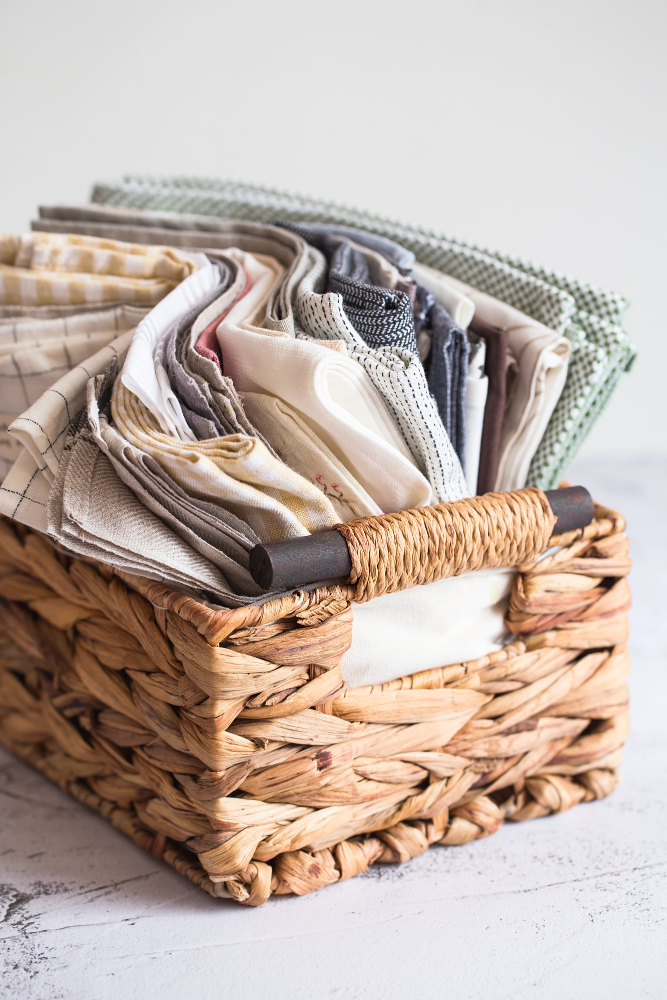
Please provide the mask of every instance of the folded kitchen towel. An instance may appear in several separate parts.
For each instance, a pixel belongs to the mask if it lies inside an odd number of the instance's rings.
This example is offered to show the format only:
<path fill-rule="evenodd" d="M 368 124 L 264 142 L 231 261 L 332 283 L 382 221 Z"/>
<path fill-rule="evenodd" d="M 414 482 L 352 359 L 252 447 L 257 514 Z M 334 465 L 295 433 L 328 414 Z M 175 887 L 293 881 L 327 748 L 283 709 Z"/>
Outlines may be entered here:
<path fill-rule="evenodd" d="M 151 578 L 206 599 L 207 594 L 228 590 L 229 586 L 219 569 L 197 552 L 143 505 L 119 477 L 110 460 L 100 449 L 86 426 L 86 415 L 84 411 L 72 424 L 56 477 L 48 496 L 48 534 L 75 554 L 99 560 L 127 572 Z"/>
<path fill-rule="evenodd" d="M 0 319 L 0 482 L 2 482 L 21 450 L 21 444 L 9 431 L 9 427 L 15 419 L 34 403 L 55 382 L 65 373 L 75 367 L 124 332 L 135 327 L 146 314 L 146 309 L 122 305 L 75 313 L 68 316 L 44 318 L 22 314 L 9 319 Z"/>
<path fill-rule="evenodd" d="M 507 331 L 509 349 L 516 365 L 516 376 L 513 380 L 511 393 L 506 402 L 500 442 L 499 464 L 495 489 L 505 491 L 526 486 L 531 464 L 565 385 L 571 346 L 567 339 L 513 307 L 454 278 L 450 278 L 451 283 L 475 302 L 476 318 Z"/>
<path fill-rule="evenodd" d="M 157 460 L 188 493 L 218 503 L 248 523 L 264 542 L 300 536 L 332 527 L 338 520 L 331 503 L 319 488 L 294 472 L 272 455 L 259 439 L 244 435 L 233 435 L 202 441 L 183 441 L 163 433 L 149 410 L 117 379 L 112 395 L 111 410 L 114 423 L 125 439 Z"/>
<path fill-rule="evenodd" d="M 44 210 L 44 224 L 56 228 L 74 225 L 93 234 L 115 232 L 117 236 L 140 240 L 142 229 L 154 241 L 171 237 L 180 246 L 221 246 L 225 239 L 233 240 L 243 249 L 272 254 L 286 266 L 285 280 L 278 287 L 267 305 L 263 329 L 295 335 L 291 303 L 306 270 L 311 270 L 317 253 L 313 247 L 306 256 L 303 251 L 305 244 L 296 234 L 247 222 L 165 212 L 136 212 L 91 206 L 77 207 L 57 206 Z M 466 489 L 460 464 L 438 425 L 437 412 L 430 396 L 423 372 L 409 358 L 394 351 L 392 356 L 374 357 L 343 314 L 347 339 L 359 345 L 354 359 L 367 365 L 371 390 L 380 387 L 385 410 L 389 407 L 388 430 L 392 441 L 403 440 L 399 447 L 414 465 L 418 461 L 425 467 L 429 464 L 438 484 L 437 497 L 454 498 L 465 494 Z M 416 428 L 412 425 L 420 404 L 425 407 L 432 428 L 423 432 L 421 417 Z M 430 494 L 421 485 L 419 493 L 411 492 L 408 483 L 408 491 L 401 493 L 403 497 L 420 495 L 420 503 L 428 503 Z M 274 387 L 254 383 L 251 389 L 286 398 Z M 394 430 L 397 414 L 402 416 L 402 428 Z M 372 496 L 371 490 L 356 471 L 355 476 Z M 239 239 L 240 227 L 248 236 Z M 434 427 L 437 440 L 431 440 Z M 380 422 L 387 428 L 387 418 Z M 283 247 L 275 245 L 279 238 Z M 294 400 L 284 400 L 294 406 Z M 266 243 L 271 232 L 271 243 Z"/>
<path fill-rule="evenodd" d="M 11 432 L 20 445 L 20 451 L 0 488 L 0 512 L 43 532 L 47 531 L 46 507 L 50 489 L 57 475 L 71 421 L 86 405 L 87 384 L 90 377 L 102 373 L 112 360 L 125 356 L 133 337 L 133 331 L 128 331 L 63 376 L 10 425 Z"/>
<path fill-rule="evenodd" d="M 296 290 L 295 311 L 300 327 L 315 340 L 343 341 L 347 346 L 348 353 L 367 373 L 375 388 L 381 395 L 409 454 L 431 485 L 435 501 L 460 499 L 467 491 L 460 461 L 453 448 L 429 389 L 423 367 L 416 352 L 399 346 L 369 347 L 349 321 L 342 296 L 336 293 L 321 293 L 316 290 L 323 284 L 323 264 L 321 259 L 314 261 L 313 266 Z"/>
<path fill-rule="evenodd" d="M 452 240 L 425 229 L 395 222 L 368 213 L 327 202 L 246 184 L 198 178 L 152 178 L 129 175 L 119 182 L 95 185 L 90 211 L 122 215 L 132 209 L 164 209 L 223 217 L 264 219 L 270 218 L 351 226 L 366 229 L 395 241 L 415 254 L 419 262 L 430 265 L 502 300 L 567 338 L 573 346 L 565 386 L 529 470 L 528 483 L 544 489 L 554 488 L 607 403 L 617 383 L 636 357 L 636 350 L 621 324 L 628 303 L 622 296 L 563 275 L 529 261 Z"/>
<path fill-rule="evenodd" d="M 297 411 L 280 399 L 266 394 L 249 392 L 241 394 L 243 405 L 249 418 L 271 444 L 278 455 L 288 466 L 321 488 L 332 504 L 340 522 L 383 513 L 379 507 L 300 415 Z"/>
<path fill-rule="evenodd" d="M 382 398 L 362 366 L 349 356 L 329 349 L 313 340 L 279 335 L 279 331 L 253 325 L 244 298 L 220 324 L 217 331 L 225 370 L 242 393 L 259 392 L 279 397 L 294 408 L 342 464 L 384 512 L 430 503 L 432 494 L 429 483 L 417 468 Z M 313 248 L 309 253 L 311 275 L 315 270 L 324 271 L 324 258 Z"/>
<path fill-rule="evenodd" d="M 84 305 L 122 302 L 140 305 L 154 305 L 188 276 L 196 266 L 190 256 L 172 248 L 150 247 L 81 235 L 35 232 L 24 235 L 0 234 L 0 302 L 8 306 L 52 306 L 78 304 Z"/>
<path fill-rule="evenodd" d="M 230 587 L 213 591 L 218 600 L 237 602 L 239 595 L 258 597 L 262 593 L 251 578 L 248 568 L 248 555 L 252 547 L 259 542 L 259 538 L 246 523 L 219 505 L 189 496 L 153 457 L 136 448 L 124 439 L 110 421 L 109 405 L 113 385 L 117 372 L 117 364 L 111 364 L 104 374 L 90 380 L 88 384 L 88 425 L 99 448 L 110 460 L 119 477 L 132 491 L 142 504 L 195 550 L 220 569 Z M 126 533 L 123 544 L 129 549 L 134 541 Z"/>

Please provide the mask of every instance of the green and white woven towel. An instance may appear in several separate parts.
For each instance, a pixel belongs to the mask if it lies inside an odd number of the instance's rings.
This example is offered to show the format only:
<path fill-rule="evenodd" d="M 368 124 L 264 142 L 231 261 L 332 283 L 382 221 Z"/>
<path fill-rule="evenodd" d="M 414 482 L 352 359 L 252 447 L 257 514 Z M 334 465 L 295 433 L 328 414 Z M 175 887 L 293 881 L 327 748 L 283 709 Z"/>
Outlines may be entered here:
<path fill-rule="evenodd" d="M 530 468 L 528 483 L 544 489 L 555 488 L 611 396 L 623 373 L 628 371 L 637 353 L 621 323 L 628 304 L 624 297 L 568 277 L 525 260 L 443 237 L 429 230 L 392 221 L 373 214 L 332 203 L 247 184 L 185 177 L 157 178 L 127 175 L 121 181 L 94 185 L 92 202 L 142 209 L 156 209 L 264 221 L 280 218 L 287 220 L 337 223 L 369 229 L 399 242 L 415 253 L 417 259 L 467 282 L 521 310 L 570 339 L 573 348 L 565 387 Z"/>

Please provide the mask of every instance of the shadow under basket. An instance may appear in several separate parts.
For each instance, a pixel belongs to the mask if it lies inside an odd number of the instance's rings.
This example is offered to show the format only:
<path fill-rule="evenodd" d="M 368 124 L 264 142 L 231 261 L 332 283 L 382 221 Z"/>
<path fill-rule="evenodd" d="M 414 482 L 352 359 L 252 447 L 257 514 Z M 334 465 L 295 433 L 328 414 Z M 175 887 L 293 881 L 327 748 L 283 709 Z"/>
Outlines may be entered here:
<path fill-rule="evenodd" d="M 501 650 L 477 660 L 440 667 L 374 687 L 346 689 L 338 666 L 352 639 L 353 601 L 378 592 L 365 581 L 297 593 L 257 606 L 215 611 L 165 586 L 61 554 L 44 536 L 4 519 L 0 520 L 0 743 L 213 896 L 259 906 L 273 894 L 304 894 L 365 871 L 371 863 L 406 862 L 434 845 L 457 846 L 497 831 L 504 821 L 542 817 L 611 793 L 627 732 L 627 628 L 629 556 L 623 518 L 596 505 L 595 520 L 585 528 L 552 538 L 547 556 L 518 566 L 506 621 L 514 639 Z M 472 532 L 466 541 L 469 569 L 487 565 L 488 542 Z M 399 556 L 394 543 L 382 551 L 393 566 Z M 550 530 L 527 522 L 524 532 Z"/>

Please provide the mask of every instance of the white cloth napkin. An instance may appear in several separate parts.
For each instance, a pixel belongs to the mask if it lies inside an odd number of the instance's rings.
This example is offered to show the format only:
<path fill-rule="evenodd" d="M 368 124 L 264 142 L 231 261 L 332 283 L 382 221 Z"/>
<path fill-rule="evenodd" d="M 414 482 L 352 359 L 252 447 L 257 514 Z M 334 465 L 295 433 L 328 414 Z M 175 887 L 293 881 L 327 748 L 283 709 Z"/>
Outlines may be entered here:
<path fill-rule="evenodd" d="M 279 398 L 261 393 L 242 393 L 241 397 L 244 408 L 249 419 L 285 463 L 308 480 L 318 485 L 330 500 L 340 520 L 344 521 L 383 513 L 379 507 L 306 422 L 296 411 Z"/>
<path fill-rule="evenodd" d="M 426 479 L 417 468 L 382 399 L 364 369 L 350 357 L 309 340 L 288 337 L 259 325 L 245 297 L 237 303 L 217 329 L 225 370 L 239 391 L 266 393 L 280 398 L 294 409 L 368 494 L 383 512 L 431 504 L 432 491 Z M 312 250 L 311 260 L 324 267 L 322 255 Z"/>

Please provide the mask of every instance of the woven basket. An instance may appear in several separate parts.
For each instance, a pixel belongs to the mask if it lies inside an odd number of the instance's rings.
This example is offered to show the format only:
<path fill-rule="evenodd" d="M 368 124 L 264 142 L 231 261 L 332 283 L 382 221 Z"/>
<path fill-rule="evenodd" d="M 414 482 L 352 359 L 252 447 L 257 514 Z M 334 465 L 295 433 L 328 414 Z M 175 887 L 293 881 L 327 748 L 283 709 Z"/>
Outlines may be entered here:
<path fill-rule="evenodd" d="M 0 520 L 0 738 L 6 747 L 212 895 L 259 906 L 273 893 L 303 894 L 364 871 L 375 862 L 405 862 L 435 844 L 458 845 L 495 832 L 505 821 L 541 817 L 611 793 L 628 727 L 626 677 L 627 673 L 628 545 L 621 516 L 598 506 L 593 524 L 550 540 L 554 551 L 519 568 L 506 621 L 515 638 L 500 651 L 471 662 L 440 667 L 372 688 L 345 689 L 338 665 L 351 640 L 353 599 L 381 592 L 358 565 L 356 584 L 296 593 L 264 605 L 216 612 L 155 582 L 128 577 L 60 553 L 44 537 L 7 520 Z M 396 583 L 396 534 L 388 538 L 384 518 L 373 519 L 377 544 L 369 564 Z M 454 571 L 492 564 L 493 545 L 469 532 Z M 523 535 L 549 535 L 550 526 L 526 521 Z M 410 511 L 411 525 L 428 535 L 427 515 Z M 503 515 L 507 502 L 497 494 L 497 510 Z"/>

